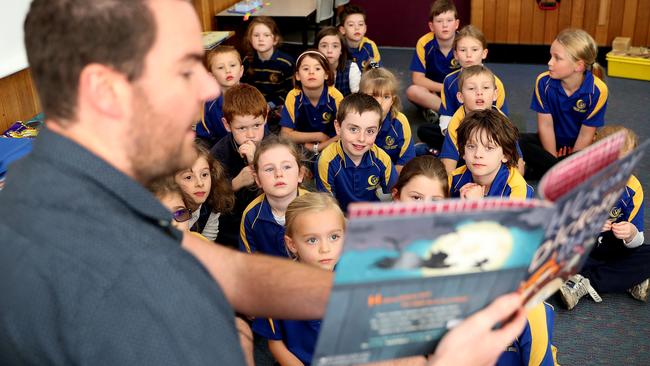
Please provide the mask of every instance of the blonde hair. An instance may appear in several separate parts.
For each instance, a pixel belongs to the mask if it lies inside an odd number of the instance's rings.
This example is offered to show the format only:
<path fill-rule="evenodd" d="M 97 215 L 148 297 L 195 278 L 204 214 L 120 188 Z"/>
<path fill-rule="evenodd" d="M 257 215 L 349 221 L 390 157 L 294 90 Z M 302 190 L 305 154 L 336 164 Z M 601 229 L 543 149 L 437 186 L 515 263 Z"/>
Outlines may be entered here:
<path fill-rule="evenodd" d="M 569 56 L 573 59 L 574 62 L 583 61 L 585 65 L 585 70 L 589 70 L 596 76 L 602 79 L 603 77 L 603 69 L 596 61 L 598 50 L 597 46 L 591 35 L 582 29 L 568 28 L 570 29 L 565 29 L 558 34 L 555 40 L 564 47 Z"/>
<path fill-rule="evenodd" d="M 362 74 L 359 90 L 371 96 L 382 96 L 388 93 L 392 95 L 393 101 L 390 111 L 393 118 L 401 111 L 401 102 L 399 96 L 399 83 L 394 74 L 387 69 L 382 67 L 378 68 L 372 68 Z"/>
<path fill-rule="evenodd" d="M 462 93 L 463 86 L 468 79 L 475 76 L 480 75 L 485 75 L 489 76 L 492 82 L 494 89 L 496 89 L 496 79 L 494 74 L 491 70 L 486 67 L 482 65 L 473 65 L 466 68 L 463 68 L 459 75 L 457 83 L 458 83 L 458 90 Z"/>
<path fill-rule="evenodd" d="M 625 131 L 626 137 L 626 142 L 622 152 L 624 153 L 628 153 L 633 150 L 638 146 L 638 137 L 635 132 L 621 125 L 606 125 L 597 131 L 594 137 L 594 142 L 599 141 L 620 131 Z"/>
<path fill-rule="evenodd" d="M 335 198 L 330 194 L 322 192 L 310 192 L 297 197 L 288 205 L 285 215 L 285 235 L 290 237 L 294 234 L 296 218 L 306 212 L 317 211 L 319 212 L 329 209 L 334 210 L 341 219 L 343 229 L 345 229 L 346 224 L 344 215 Z"/>
<path fill-rule="evenodd" d="M 235 54 L 238 60 L 240 65 L 242 65 L 242 61 L 241 56 L 235 47 L 228 45 L 218 45 L 215 49 L 208 52 L 207 57 L 207 66 L 210 71 L 213 72 L 212 68 L 212 64 L 217 56 L 230 53 Z"/>
<path fill-rule="evenodd" d="M 455 50 L 459 41 L 464 38 L 473 38 L 479 41 L 484 49 L 487 49 L 487 42 L 485 36 L 482 31 L 478 28 L 472 25 L 466 25 L 458 31 L 454 38 L 452 49 Z"/>

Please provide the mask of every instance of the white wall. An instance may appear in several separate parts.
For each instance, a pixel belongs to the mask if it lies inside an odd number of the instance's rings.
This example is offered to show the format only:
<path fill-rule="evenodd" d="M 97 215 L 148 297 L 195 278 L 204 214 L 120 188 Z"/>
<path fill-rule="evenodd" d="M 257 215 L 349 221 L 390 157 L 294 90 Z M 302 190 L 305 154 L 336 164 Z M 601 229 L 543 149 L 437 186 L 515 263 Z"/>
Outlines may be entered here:
<path fill-rule="evenodd" d="M 27 59 L 24 47 L 23 38 L 23 23 L 31 2 L 31 0 L 0 0 L 0 78 L 10 75 L 27 67 Z"/>

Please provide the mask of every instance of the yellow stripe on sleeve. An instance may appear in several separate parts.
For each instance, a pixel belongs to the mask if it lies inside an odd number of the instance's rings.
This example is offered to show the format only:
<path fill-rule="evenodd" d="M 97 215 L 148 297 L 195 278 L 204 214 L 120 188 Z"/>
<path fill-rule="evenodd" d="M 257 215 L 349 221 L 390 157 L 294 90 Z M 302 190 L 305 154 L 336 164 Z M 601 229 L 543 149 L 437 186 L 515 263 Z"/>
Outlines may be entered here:
<path fill-rule="evenodd" d="M 643 193 L 643 189 L 638 179 L 633 175 L 632 175 L 628 181 L 627 185 L 630 189 L 634 190 L 635 194 L 633 198 L 634 209 L 630 214 L 628 218 L 628 222 L 630 222 L 634 219 L 638 212 L 643 202 L 644 195 Z"/>
<path fill-rule="evenodd" d="M 509 171 L 509 178 L 507 184 L 511 189 L 511 192 L 509 198 L 512 199 L 521 199 L 525 200 L 527 193 L 527 183 L 523 177 L 516 168 L 510 166 Z"/>
<path fill-rule="evenodd" d="M 296 98 L 300 92 L 300 90 L 294 89 L 292 89 L 287 95 L 285 99 L 285 107 L 291 119 L 295 126 L 296 121 L 295 114 L 295 102 Z"/>
<path fill-rule="evenodd" d="M 591 114 L 586 118 L 589 119 L 598 113 L 603 107 L 607 101 L 608 97 L 608 89 L 605 83 L 600 79 L 594 75 L 594 83 L 595 87 L 599 90 L 600 94 L 597 102 Z"/>
<path fill-rule="evenodd" d="M 397 114 L 397 118 L 400 122 L 402 126 L 402 133 L 404 138 L 404 142 L 399 153 L 399 157 L 403 156 L 409 147 L 412 136 L 412 132 L 411 131 L 409 122 L 407 118 L 402 112 Z"/>
<path fill-rule="evenodd" d="M 495 81 L 497 94 L 496 105 L 498 109 L 502 108 L 505 102 L 506 98 L 506 92 L 503 84 L 499 78 L 495 76 Z"/>
<path fill-rule="evenodd" d="M 265 195 L 261 194 L 248 205 L 242 214 L 242 218 L 240 222 L 240 237 L 248 253 L 252 253 L 249 242 L 247 238 L 245 225 L 245 221 L 248 213 L 257 205 L 264 200 Z"/>
<path fill-rule="evenodd" d="M 549 74 L 548 70 L 547 72 L 542 73 L 539 75 L 538 76 L 535 83 L 535 94 L 539 105 L 545 108 L 541 98 L 541 96 L 539 92 L 539 84 L 541 79 Z"/>
<path fill-rule="evenodd" d="M 416 45 L 416 53 L 422 65 L 426 68 L 426 62 L 425 45 L 433 40 L 434 36 L 433 32 L 430 32 L 419 39 Z"/>
<path fill-rule="evenodd" d="M 370 150 L 373 155 L 382 163 L 385 168 L 385 176 L 384 178 L 386 187 L 390 182 L 390 180 L 393 167 L 391 158 L 384 150 L 380 148 L 374 143 Z"/>
<path fill-rule="evenodd" d="M 201 122 L 205 130 L 210 134 L 211 132 L 207 126 L 206 122 L 205 121 L 205 111 L 206 113 L 205 107 L 205 103 L 203 103 L 201 109 Z"/>
<path fill-rule="evenodd" d="M 373 56 L 374 62 L 379 63 L 381 59 L 381 57 L 377 46 L 374 41 L 366 38 L 365 39 L 371 47 L 373 54 Z"/>
<path fill-rule="evenodd" d="M 529 361 L 528 366 L 536 365 L 534 366 L 540 365 L 546 355 L 548 343 L 548 331 L 546 321 L 546 312 L 544 303 L 541 303 L 536 306 L 528 313 L 527 317 L 530 329 L 531 337 L 531 345 Z"/>
<path fill-rule="evenodd" d="M 340 103 L 343 99 L 344 97 L 340 91 L 333 86 L 329 86 L 328 89 L 328 93 L 335 101 L 336 108 L 338 109 Z"/>
<path fill-rule="evenodd" d="M 454 114 L 451 119 L 447 129 L 447 133 L 449 134 L 451 140 L 455 147 L 457 152 L 460 154 L 458 144 L 458 140 L 457 130 L 465 116 L 465 111 L 463 106 L 461 105 L 457 111 Z"/>
<path fill-rule="evenodd" d="M 340 142 L 336 142 L 329 145 L 321 152 L 321 156 L 318 160 L 318 177 L 323 185 L 327 192 L 332 193 L 332 188 L 329 182 L 329 169 L 330 165 L 337 155 L 338 155 L 336 147 Z"/>

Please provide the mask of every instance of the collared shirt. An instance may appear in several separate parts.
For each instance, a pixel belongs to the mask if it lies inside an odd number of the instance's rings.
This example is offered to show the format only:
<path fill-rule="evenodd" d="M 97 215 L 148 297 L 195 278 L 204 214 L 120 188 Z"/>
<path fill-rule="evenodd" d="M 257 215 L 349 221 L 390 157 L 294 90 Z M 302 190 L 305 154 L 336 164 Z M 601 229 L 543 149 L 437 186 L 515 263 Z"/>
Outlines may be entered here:
<path fill-rule="evenodd" d="M 623 192 L 617 204 L 610 210 L 609 219 L 613 222 L 617 222 L 626 221 L 632 223 L 640 233 L 644 231 L 644 195 L 642 186 L 636 176 L 632 175 L 629 179 Z"/>
<path fill-rule="evenodd" d="M 331 137 L 336 135 L 334 124 L 338 107 L 343 97 L 341 93 L 333 87 L 329 87 L 325 86 L 322 92 L 317 105 L 313 106 L 307 96 L 299 89 L 294 89 L 287 95 L 285 105 L 281 111 L 280 125 L 301 132 L 322 132 Z"/>
<path fill-rule="evenodd" d="M 570 96 L 567 95 L 562 86 L 561 81 L 550 77 L 548 72 L 541 73 L 537 78 L 530 108 L 541 114 L 551 114 L 553 121 L 553 126 L 555 134 L 556 145 L 558 149 L 564 146 L 573 147 L 575 143 L 582 125 L 593 127 L 603 127 L 607 104 L 608 89 L 605 83 L 590 72 L 586 70 L 584 80 L 579 89 Z"/>
<path fill-rule="evenodd" d="M 317 190 L 332 193 L 344 211 L 350 202 L 357 202 L 380 201 L 376 191 L 381 188 L 384 193 L 389 193 L 397 179 L 397 174 L 387 153 L 374 144 L 365 154 L 357 167 L 342 149 L 341 141 L 331 144 L 324 149 L 318 159 L 318 167 L 315 178 Z"/>
<path fill-rule="evenodd" d="M 210 147 L 211 147 L 222 138 L 228 134 L 228 132 L 224 126 L 222 119 L 223 115 L 223 94 L 216 99 L 208 101 L 204 104 L 204 111 L 202 120 L 196 125 L 196 136 L 207 142 Z"/>
<path fill-rule="evenodd" d="M 488 197 L 496 197 L 520 199 L 534 198 L 534 192 L 532 187 L 528 185 L 517 169 L 513 167 L 509 168 L 505 164 L 501 164 L 496 176 L 490 186 L 490 188 L 486 195 Z M 474 182 L 471 172 L 466 166 L 462 166 L 452 172 L 449 176 L 450 197 L 460 197 L 460 190 L 465 184 Z"/>
<path fill-rule="evenodd" d="M 393 165 L 404 165 L 409 161 L 415 157 L 415 150 L 409 122 L 405 115 L 400 112 L 394 118 L 390 111 L 385 118 L 378 133 L 375 141 L 376 145 L 385 151 L 390 157 Z"/>
<path fill-rule="evenodd" d="M 295 356 L 306 366 L 312 365 L 311 364 L 321 324 L 321 320 L 296 321 L 294 320 L 279 320 L 264 318 L 256 318 L 252 325 L 252 330 L 264 338 L 272 340 L 282 340 L 287 349 Z"/>
<path fill-rule="evenodd" d="M 281 257 L 288 257 L 289 255 L 285 246 L 284 236 L 285 232 L 285 226 L 277 222 L 273 215 L 271 206 L 265 194 L 263 193 L 252 201 L 244 211 L 240 226 L 240 236 L 239 247 L 240 251 L 252 253 L 258 252 Z M 308 192 L 299 188 L 298 193 L 299 196 Z"/>
<path fill-rule="evenodd" d="M 410 65 L 410 71 L 424 73 L 427 78 L 436 82 L 442 83 L 447 75 L 459 67 L 458 63 L 453 56 L 452 50 L 445 56 L 441 51 L 438 43 L 434 36 L 433 31 L 421 37 L 418 41 Z"/>
<path fill-rule="evenodd" d="M 444 80 L 441 95 L 441 104 L 439 112 L 441 116 L 452 116 L 462 104 L 457 97 L 457 93 L 459 92 L 458 79 L 462 70 L 460 69 L 447 75 Z M 495 74 L 495 81 L 497 98 L 493 103 L 493 107 L 499 109 L 504 115 L 508 116 L 508 109 L 505 89 L 500 79 Z"/>
<path fill-rule="evenodd" d="M 197 260 L 181 247 L 181 233 L 171 226 L 172 215 L 154 196 L 135 181 L 71 140 L 45 129 L 40 134 L 30 155 L 13 165 L 0 199 L 0 294 L 0 347 L 4 364 L 167 365 L 244 364 L 233 319 L 233 312 L 219 286 Z"/>
<path fill-rule="evenodd" d="M 277 49 L 276 49 L 269 60 L 261 60 L 255 51 L 253 55 L 246 56 L 243 61 L 245 71 L 242 77 L 242 82 L 250 84 L 256 87 L 264 96 L 267 102 L 272 102 L 276 107 L 282 105 L 287 94 L 293 87 L 294 66 L 295 62 L 291 56 Z"/>
<path fill-rule="evenodd" d="M 360 42 L 358 47 L 348 47 L 349 54 L 352 61 L 355 62 L 361 71 L 365 70 L 366 66 L 371 62 L 378 63 L 381 67 L 381 59 L 380 54 L 376 45 L 373 41 L 364 36 Z"/>
<path fill-rule="evenodd" d="M 555 365 L 554 348 L 552 344 L 554 320 L 554 310 L 552 306 L 544 302 L 536 306 L 527 313 L 527 324 L 523 331 L 499 358 L 496 364 L 498 366 L 551 366 Z"/>

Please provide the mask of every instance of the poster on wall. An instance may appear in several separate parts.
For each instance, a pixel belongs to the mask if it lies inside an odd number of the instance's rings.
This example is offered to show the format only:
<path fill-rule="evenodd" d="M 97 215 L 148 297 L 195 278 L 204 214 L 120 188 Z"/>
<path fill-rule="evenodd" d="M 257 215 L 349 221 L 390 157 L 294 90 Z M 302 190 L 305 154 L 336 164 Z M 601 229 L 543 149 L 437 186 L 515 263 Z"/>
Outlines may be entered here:
<path fill-rule="evenodd" d="M 23 35 L 23 25 L 25 17 L 28 11 L 31 0 L 13 0 L 9 1 L 3 1 L 0 6 L 0 79 L 26 68 L 28 65 L 24 44 Z"/>

